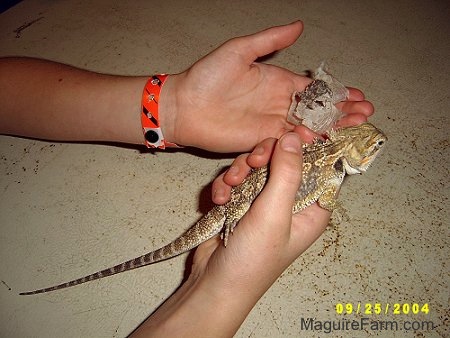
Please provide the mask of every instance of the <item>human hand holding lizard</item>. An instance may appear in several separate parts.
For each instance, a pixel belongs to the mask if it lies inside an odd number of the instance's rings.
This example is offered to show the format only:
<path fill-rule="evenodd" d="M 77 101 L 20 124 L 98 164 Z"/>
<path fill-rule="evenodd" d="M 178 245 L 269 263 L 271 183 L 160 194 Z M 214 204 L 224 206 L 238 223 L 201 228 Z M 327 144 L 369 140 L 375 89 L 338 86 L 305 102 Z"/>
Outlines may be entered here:
<path fill-rule="evenodd" d="M 225 203 L 231 185 L 236 185 L 249 168 L 267 164 L 274 147 L 269 183 L 240 223 L 226 250 L 216 238 L 202 244 L 196 252 L 191 274 L 187 282 L 134 334 L 148 333 L 159 336 L 164 332 L 173 332 L 172 336 L 230 336 L 236 331 L 252 307 L 285 268 L 319 236 L 328 222 L 329 213 L 315 205 L 292 217 L 293 192 L 299 187 L 301 155 L 298 151 L 299 144 L 291 132 L 278 142 L 273 139 L 264 140 L 251 155 L 241 155 L 232 167 L 240 169 L 235 174 L 230 170 L 216 182 L 216 193 L 214 197 L 215 203 Z M 168 141 L 220 152 L 248 150 L 267 137 L 278 137 L 289 130 L 302 131 L 302 127 L 295 127 L 286 122 L 286 113 L 290 103 L 292 92 L 302 90 L 310 80 L 278 67 L 255 62 L 257 58 L 288 46 L 296 40 L 302 31 L 302 24 L 297 22 L 290 25 L 273 28 L 248 36 L 230 40 L 183 73 L 169 77 L 161 93 L 161 124 Z M 124 77 L 99 74 L 41 60 L 22 58 L 5 58 L 0 61 L 0 100 L 3 108 L 0 114 L 0 133 L 56 140 L 89 141 L 103 141 L 143 143 L 139 115 L 142 90 L 148 77 Z M 347 115 L 337 124 L 344 125 L 361 123 L 373 112 L 373 107 L 358 89 L 350 89 L 349 100 L 338 105 Z M 265 206 L 277 203 L 277 216 Z M 223 313 L 211 310 L 219 307 Z M 286 143 L 294 147 L 283 148 Z M 30 77 L 37 81 L 27 81 Z M 29 119 L 29 114 L 37 118 Z"/>
<path fill-rule="evenodd" d="M 295 195 L 301 181 L 301 142 L 298 134 L 289 131 L 278 141 L 274 139 L 268 139 L 259 144 L 258 154 L 247 154 L 239 157 L 233 164 L 241 168 L 241 173 L 251 166 L 247 163 L 257 162 L 265 165 L 271 157 L 271 173 L 268 183 L 237 227 L 226 248 L 221 244 L 220 239 L 216 237 L 200 245 L 194 255 L 192 270 L 188 279 L 174 295 L 170 298 L 134 333 L 133 337 L 149 337 L 172 336 L 200 337 L 205 336 L 228 337 L 234 334 L 250 311 L 259 299 L 286 268 L 318 238 L 328 224 L 330 213 L 315 204 L 298 214 L 292 216 L 292 208 Z M 224 185 L 222 176 L 213 184 L 217 186 Z M 275 206 L 277 213 L 272 210 L 268 205 Z"/>

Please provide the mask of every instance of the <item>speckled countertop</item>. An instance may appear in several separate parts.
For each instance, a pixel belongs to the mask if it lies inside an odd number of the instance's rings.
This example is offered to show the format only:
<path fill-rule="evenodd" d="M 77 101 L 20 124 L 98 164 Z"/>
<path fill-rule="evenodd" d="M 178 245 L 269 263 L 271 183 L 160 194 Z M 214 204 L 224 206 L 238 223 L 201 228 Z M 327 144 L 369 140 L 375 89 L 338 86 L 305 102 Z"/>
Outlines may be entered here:
<path fill-rule="evenodd" d="M 329 227 L 323 236 L 283 274 L 253 310 L 236 337 L 449 337 L 449 138 L 450 10 L 445 1 L 355 1 L 341 2 L 319 1 L 198 1 L 187 4 L 181 1 L 140 1 L 126 2 L 61 0 L 57 1 L 25 1 L 0 15 L 0 55 L 27 55 L 54 60 L 97 71 L 125 75 L 179 72 L 228 38 L 299 19 L 305 22 L 304 36 L 292 47 L 274 56 L 269 62 L 297 71 L 313 68 L 326 59 L 335 75 L 345 83 L 363 89 L 378 111 L 372 121 L 390 137 L 386 150 L 366 175 L 349 178 L 340 195 L 350 219 Z M 174 238 L 195 222 L 206 209 L 209 185 L 219 171 L 231 162 L 231 158 L 193 151 L 142 153 L 140 148 L 85 144 L 63 144 L 0 136 L 0 222 L 2 235 L 0 239 L 0 337 L 125 337 L 173 292 L 182 280 L 186 255 L 155 265 L 61 292 L 35 297 L 19 297 L 18 292 L 83 275 L 146 252 Z M 366 318 L 370 321 L 391 321 L 399 324 L 399 331 L 366 326 L 363 331 L 337 330 L 328 335 L 322 330 L 306 330 L 301 323 L 311 317 L 319 321 L 342 322 Z M 337 303 L 359 305 L 381 303 L 384 311 L 389 303 L 388 314 L 336 314 Z M 395 304 L 429 304 L 429 313 L 391 314 Z M 407 332 L 403 325 L 408 322 L 418 327 Z M 425 321 L 434 324 L 433 328 L 423 326 Z"/>

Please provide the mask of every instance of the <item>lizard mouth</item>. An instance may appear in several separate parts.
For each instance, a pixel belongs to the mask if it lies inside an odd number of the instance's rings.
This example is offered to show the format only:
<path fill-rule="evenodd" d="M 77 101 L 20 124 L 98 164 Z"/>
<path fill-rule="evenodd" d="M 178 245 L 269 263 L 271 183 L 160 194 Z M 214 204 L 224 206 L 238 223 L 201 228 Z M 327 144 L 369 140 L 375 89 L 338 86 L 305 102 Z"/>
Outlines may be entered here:
<path fill-rule="evenodd" d="M 375 153 L 371 155 L 373 156 L 368 156 L 362 159 L 361 162 L 356 164 L 357 165 L 352 165 L 345 159 L 343 159 L 343 163 L 347 174 L 360 174 L 367 171 L 367 170 L 373 162 L 376 156 L 379 152 L 379 150 Z"/>
<path fill-rule="evenodd" d="M 344 159 L 343 162 L 346 173 L 350 175 L 356 174 L 360 174 L 366 170 L 368 168 L 363 168 L 364 164 L 363 166 L 355 167 L 351 166 L 347 161 L 347 160 Z"/>

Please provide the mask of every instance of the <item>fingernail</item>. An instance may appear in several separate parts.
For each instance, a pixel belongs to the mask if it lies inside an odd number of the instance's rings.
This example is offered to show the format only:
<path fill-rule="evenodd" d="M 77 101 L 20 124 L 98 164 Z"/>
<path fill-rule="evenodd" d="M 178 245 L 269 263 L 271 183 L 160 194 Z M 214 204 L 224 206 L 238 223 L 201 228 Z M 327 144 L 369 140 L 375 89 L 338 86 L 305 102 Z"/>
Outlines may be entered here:
<path fill-rule="evenodd" d="M 252 152 L 251 154 L 254 155 L 260 155 L 264 154 L 264 148 L 259 146 L 256 146 Z"/>
<path fill-rule="evenodd" d="M 237 166 L 233 166 L 233 165 L 227 170 L 228 174 L 229 174 L 233 176 L 236 176 L 239 172 L 239 168 Z"/>
<path fill-rule="evenodd" d="M 220 188 L 219 188 L 214 191 L 214 198 L 218 200 L 222 200 L 224 198 L 225 194 L 224 190 Z"/>
<path fill-rule="evenodd" d="M 280 138 L 279 142 L 282 149 L 288 152 L 299 154 L 301 151 L 301 142 L 299 137 L 297 134 L 290 132 L 291 133 L 287 133 Z"/>

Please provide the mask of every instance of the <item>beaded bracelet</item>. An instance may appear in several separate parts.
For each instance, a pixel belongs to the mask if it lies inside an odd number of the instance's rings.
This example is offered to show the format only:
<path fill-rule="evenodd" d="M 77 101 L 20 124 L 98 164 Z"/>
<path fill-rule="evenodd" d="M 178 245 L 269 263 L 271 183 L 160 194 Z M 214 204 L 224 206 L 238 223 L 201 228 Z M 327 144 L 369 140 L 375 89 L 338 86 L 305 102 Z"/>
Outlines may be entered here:
<path fill-rule="evenodd" d="M 154 75 L 146 83 L 142 96 L 142 100 L 141 123 L 145 141 L 145 145 L 149 148 L 155 148 L 164 149 L 167 147 L 177 147 L 177 145 L 165 140 L 160 126 L 159 115 L 159 109 L 158 109 L 160 94 L 163 85 L 168 76 L 168 75 L 163 74 L 161 75 Z"/>

